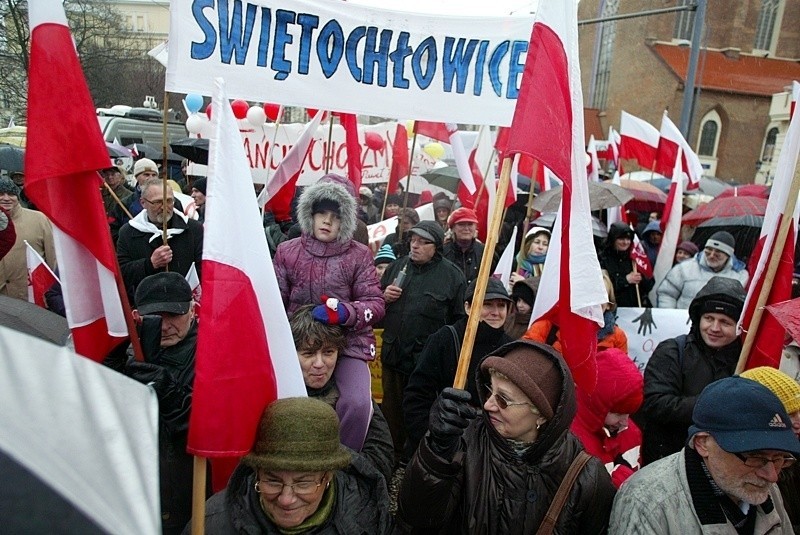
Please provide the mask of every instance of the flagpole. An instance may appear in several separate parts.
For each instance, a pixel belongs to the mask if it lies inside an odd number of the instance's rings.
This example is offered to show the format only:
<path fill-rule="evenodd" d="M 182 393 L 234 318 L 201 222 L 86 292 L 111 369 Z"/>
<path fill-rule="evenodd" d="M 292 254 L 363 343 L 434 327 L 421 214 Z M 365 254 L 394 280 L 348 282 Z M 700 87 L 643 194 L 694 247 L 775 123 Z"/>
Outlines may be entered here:
<path fill-rule="evenodd" d="M 168 168 L 167 161 L 167 123 L 168 101 L 168 93 L 165 89 L 164 98 L 162 128 L 162 185 L 162 237 L 163 245 L 167 245 L 168 241 L 168 235 L 167 230 L 168 226 L 167 207 L 167 182 L 168 178 L 167 173 Z M 165 265 L 165 271 L 169 271 L 169 266 Z"/>
<path fill-rule="evenodd" d="M 329 121 L 328 144 L 326 152 L 325 167 L 325 174 L 328 174 L 330 168 L 331 160 L 335 157 L 334 152 L 332 146 L 333 118 L 333 114 L 334 113 L 330 112 Z M 322 111 L 320 110 L 318 113 Z"/>
<path fill-rule="evenodd" d="M 115 201 L 119 207 L 120 207 L 129 219 L 133 219 L 133 216 L 119 198 L 110 186 L 101 178 L 104 187 Z"/>
<path fill-rule="evenodd" d="M 774 242 L 768 265 L 758 297 L 751 322 L 748 328 L 745 339 L 735 371 L 737 375 L 743 372 L 751 351 L 764 311 L 765 307 L 785 246 L 790 226 L 793 221 L 794 208 L 800 192 L 800 165 L 795 170 L 794 177 L 783 210 L 779 230 Z"/>
<path fill-rule="evenodd" d="M 493 214 L 487 234 L 484 250 L 471 307 L 472 313 L 469 314 L 453 386 L 458 389 L 463 389 L 466 383 L 472 351 L 477 331 L 489 276 L 500 229 L 505 199 L 509 185 L 512 159 L 507 157 L 503 161 Z"/>
<path fill-rule="evenodd" d="M 266 165 L 266 169 L 265 188 L 269 181 L 271 166 L 272 158 L 273 154 L 278 131 L 281 124 L 282 116 L 284 109 L 282 103 L 279 107 L 277 120 L 275 122 L 275 128 L 270 148 Z"/>
<path fill-rule="evenodd" d="M 205 530 L 205 500 L 206 478 L 206 457 L 194 456 L 193 469 L 192 515 L 191 520 L 191 535 L 203 535 Z"/>
<path fill-rule="evenodd" d="M 642 303 L 641 298 L 639 285 L 637 282 L 635 285 L 636 289 L 636 293 L 638 306 L 640 308 L 642 307 Z M 632 273 L 636 274 L 637 272 L 638 274 L 637 266 L 635 262 L 636 261 L 631 260 L 632 266 Z"/>

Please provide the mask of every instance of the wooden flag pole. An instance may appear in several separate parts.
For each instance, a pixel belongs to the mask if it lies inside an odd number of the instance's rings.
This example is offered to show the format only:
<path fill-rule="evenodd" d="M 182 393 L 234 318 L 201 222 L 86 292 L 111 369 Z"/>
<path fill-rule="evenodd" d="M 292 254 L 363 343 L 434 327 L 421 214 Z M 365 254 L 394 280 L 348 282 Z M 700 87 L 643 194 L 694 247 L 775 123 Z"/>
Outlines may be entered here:
<path fill-rule="evenodd" d="M 638 306 L 640 309 L 642 306 L 642 304 L 640 292 L 640 288 L 638 283 L 635 284 L 636 289 L 636 293 Z M 632 273 L 638 273 L 637 266 L 635 262 L 636 261 L 631 260 L 632 266 Z"/>
<path fill-rule="evenodd" d="M 113 190 L 105 181 L 101 176 L 102 183 L 104 187 L 117 204 L 123 211 L 129 219 L 133 219 L 133 216 L 119 198 Z"/>
<path fill-rule="evenodd" d="M 502 221 L 504 203 L 510 180 L 510 173 L 512 162 L 511 158 L 504 158 L 495 203 L 495 207 L 488 231 L 484 250 L 471 307 L 473 313 L 469 315 L 460 354 L 453 386 L 458 389 L 464 389 L 466 382 L 473 347 L 481 314 L 486 288 L 490 274 L 492 261 Z"/>
<path fill-rule="evenodd" d="M 167 202 L 167 187 L 169 187 L 167 182 L 168 178 L 167 173 L 168 168 L 167 161 L 167 124 L 168 102 L 168 93 L 165 89 L 164 98 L 162 128 L 162 182 L 163 186 L 162 195 L 162 237 L 163 245 L 168 245 L 168 235 L 167 231 L 169 221 L 167 215 L 168 211 Z M 169 271 L 169 266 L 167 265 L 164 270 Z"/>
<path fill-rule="evenodd" d="M 205 513 L 206 465 L 206 457 L 194 456 L 193 471 L 192 511 L 191 526 L 191 535 L 204 535 Z"/>
<path fill-rule="evenodd" d="M 754 339 L 762 318 L 771 287 L 781 259 L 789 229 L 793 219 L 794 208 L 797 202 L 800 191 L 800 166 L 797 166 L 782 214 L 781 224 L 773 245 L 773 249 L 758 297 L 751 322 L 748 328 L 745 339 L 735 371 L 737 375 L 744 371 L 751 350 L 754 343 Z"/>

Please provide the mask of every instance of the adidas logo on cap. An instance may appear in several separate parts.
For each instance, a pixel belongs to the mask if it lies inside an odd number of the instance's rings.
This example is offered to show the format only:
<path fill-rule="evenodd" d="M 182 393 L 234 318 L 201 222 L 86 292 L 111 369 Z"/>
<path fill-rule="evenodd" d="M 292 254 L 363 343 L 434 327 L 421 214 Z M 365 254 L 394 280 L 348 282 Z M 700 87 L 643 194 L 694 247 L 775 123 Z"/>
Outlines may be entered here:
<path fill-rule="evenodd" d="M 784 428 L 788 427 L 786 425 L 781 418 L 779 414 L 776 413 L 770 421 L 768 426 L 775 428 Z"/>

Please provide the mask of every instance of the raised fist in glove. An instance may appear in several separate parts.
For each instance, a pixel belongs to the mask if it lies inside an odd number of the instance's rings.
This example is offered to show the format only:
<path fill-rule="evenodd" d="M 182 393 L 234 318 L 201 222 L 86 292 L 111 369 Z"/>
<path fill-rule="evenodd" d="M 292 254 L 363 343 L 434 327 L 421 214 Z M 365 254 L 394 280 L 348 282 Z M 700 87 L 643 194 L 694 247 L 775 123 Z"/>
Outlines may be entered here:
<path fill-rule="evenodd" d="M 131 359 L 127 363 L 124 370 L 126 375 L 146 385 L 152 384 L 153 387 L 159 399 L 163 398 L 174 388 L 175 382 L 174 378 L 166 368 L 152 363 L 142 362 Z"/>
<path fill-rule="evenodd" d="M 471 397 L 469 392 L 448 387 L 443 390 L 431 411 L 429 419 L 429 444 L 432 451 L 442 457 L 450 459 L 458 451 L 460 440 L 463 433 L 477 413 L 476 409 L 470 405 Z"/>
<path fill-rule="evenodd" d="M 340 325 L 345 323 L 349 317 L 349 313 L 344 304 L 340 303 L 338 299 L 328 297 L 323 294 L 322 299 L 324 304 L 318 305 L 312 309 L 312 316 L 314 320 L 325 324 L 336 325 Z"/>

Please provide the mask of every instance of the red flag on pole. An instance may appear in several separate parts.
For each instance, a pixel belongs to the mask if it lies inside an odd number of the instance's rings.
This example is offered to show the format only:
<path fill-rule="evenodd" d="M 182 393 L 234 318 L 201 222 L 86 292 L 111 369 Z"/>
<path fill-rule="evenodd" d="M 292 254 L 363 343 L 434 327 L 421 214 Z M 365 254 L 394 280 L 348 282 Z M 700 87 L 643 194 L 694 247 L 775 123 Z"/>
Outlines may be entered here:
<path fill-rule="evenodd" d="M 676 166 L 676 160 L 680 154 L 682 159 L 681 164 L 682 173 L 688 177 L 686 190 L 691 190 L 699 188 L 701 177 L 703 173 L 703 168 L 698 156 L 691 148 L 676 125 L 670 120 L 665 110 L 662 120 L 660 135 L 657 151 L 655 171 L 665 176 L 671 177 Z"/>
<path fill-rule="evenodd" d="M 752 255 L 748 270 L 751 276 L 743 312 L 739 324 L 741 330 L 748 331 L 753 318 L 758 297 L 764 284 L 770 284 L 769 294 L 766 305 L 772 305 L 791 299 L 791 289 L 794 267 L 794 248 L 796 241 L 796 232 L 800 207 L 797 202 L 791 203 L 792 209 L 790 213 L 783 213 L 789 196 L 789 192 L 796 172 L 798 156 L 800 152 L 800 118 L 796 113 L 791 119 L 778 160 L 776 173 L 766 211 L 759 240 Z M 785 330 L 772 314 L 764 314 L 761 319 L 745 368 L 764 366 L 778 367 L 782 352 Z M 777 271 L 772 281 L 766 281 L 765 276 L 770 257 L 777 254 L 781 256 Z M 777 243 L 778 230 L 784 217 L 793 218 L 785 243 Z"/>
<path fill-rule="evenodd" d="M 680 230 L 682 225 L 683 201 L 683 179 L 681 149 L 680 147 L 676 160 L 669 192 L 660 224 L 663 236 L 653 270 L 653 275 L 655 283 L 649 294 L 651 303 L 657 305 L 657 289 L 672 267 L 677 246 L 680 240 Z"/>
<path fill-rule="evenodd" d="M 216 79 L 212 121 L 216 135 L 211 140 L 201 284 L 203 291 L 203 304 L 200 315 L 192 406 L 187 450 L 192 454 L 208 457 L 238 457 L 248 452 L 252 446 L 260 417 L 267 404 L 278 397 L 305 396 L 306 392 L 287 318 L 282 306 L 275 306 L 282 302 L 259 212 L 250 182 L 242 179 L 249 171 L 240 133 L 221 79 Z"/>
<path fill-rule="evenodd" d="M 38 252 L 25 240 L 26 250 L 26 257 L 28 276 L 28 301 L 46 309 L 47 307 L 45 294 L 55 283 L 59 282 L 56 276 Z"/>
<path fill-rule="evenodd" d="M 408 138 L 407 130 L 404 125 L 397 123 L 395 136 L 392 148 L 392 162 L 390 172 L 390 176 L 386 191 L 387 194 L 391 194 L 396 191 L 401 180 L 409 175 L 409 161 Z"/>
<path fill-rule="evenodd" d="M 128 332 L 115 278 L 120 275 L 102 203 L 98 170 L 109 166 L 109 157 L 95 114 L 95 110 L 72 39 L 62 3 L 57 0 L 42 0 L 29 3 L 29 23 L 31 30 L 30 64 L 29 68 L 26 167 L 26 192 L 34 204 L 54 223 L 54 240 L 67 316 L 77 352 L 99 362 L 127 336 Z M 59 110 L 57 128 L 53 124 L 53 112 Z"/>
<path fill-rule="evenodd" d="M 584 150 L 583 103 L 580 82 L 577 29 L 577 4 L 573 2 L 543 2 L 540 6 L 533 29 L 509 139 L 508 154 L 521 153 L 537 159 L 563 181 L 564 189 L 561 207 L 556 218 L 539 293 L 530 320 L 548 317 L 560 326 L 564 357 L 579 387 L 588 392 L 593 392 L 597 379 L 595 358 L 597 330 L 603 325 L 601 305 L 608 301 L 592 239 Z"/>
<path fill-rule="evenodd" d="M 631 246 L 629 254 L 632 261 L 634 262 L 638 272 L 642 274 L 646 278 L 653 278 L 653 267 L 641 242 L 636 234 L 634 233 L 633 245 Z"/>
<path fill-rule="evenodd" d="M 362 148 L 359 140 L 357 119 L 355 114 L 347 113 L 339 113 L 340 124 L 343 126 L 345 133 L 348 173 L 348 179 L 354 184 L 354 191 L 358 192 L 361 186 L 362 180 Z"/>
<path fill-rule="evenodd" d="M 621 115 L 619 152 L 620 152 L 620 159 L 634 159 L 645 169 L 653 169 L 660 137 L 659 131 L 647 122 L 622 110 Z"/>

